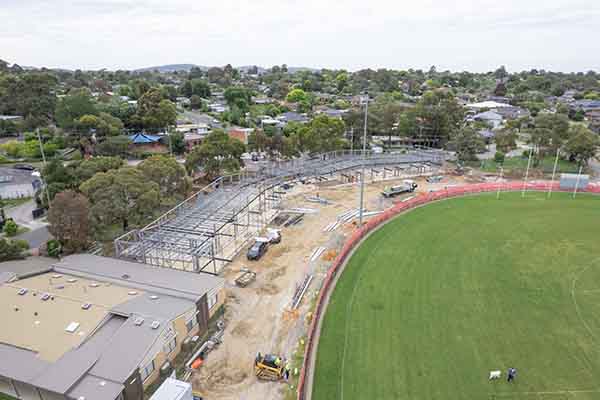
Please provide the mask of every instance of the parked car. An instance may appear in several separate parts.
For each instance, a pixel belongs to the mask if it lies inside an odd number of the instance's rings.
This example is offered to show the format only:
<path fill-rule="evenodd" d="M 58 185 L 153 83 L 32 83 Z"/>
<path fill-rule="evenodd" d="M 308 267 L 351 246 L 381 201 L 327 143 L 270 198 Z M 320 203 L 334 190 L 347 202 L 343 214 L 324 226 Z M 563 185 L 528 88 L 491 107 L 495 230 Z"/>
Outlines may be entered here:
<path fill-rule="evenodd" d="M 282 238 L 280 230 L 271 228 L 267 230 L 267 238 L 269 239 L 269 243 L 274 244 L 280 243 Z"/>
<path fill-rule="evenodd" d="M 13 169 L 25 170 L 30 171 L 34 171 L 36 168 L 33 166 L 29 164 L 14 164 L 13 167 Z"/>
<path fill-rule="evenodd" d="M 425 179 L 429 183 L 437 183 L 442 181 L 444 177 L 442 175 L 439 175 L 435 176 L 431 176 Z"/>
<path fill-rule="evenodd" d="M 265 238 L 257 238 L 255 242 L 249 249 L 247 253 L 247 260 L 258 260 L 266 253 L 269 242 L 269 240 Z"/>

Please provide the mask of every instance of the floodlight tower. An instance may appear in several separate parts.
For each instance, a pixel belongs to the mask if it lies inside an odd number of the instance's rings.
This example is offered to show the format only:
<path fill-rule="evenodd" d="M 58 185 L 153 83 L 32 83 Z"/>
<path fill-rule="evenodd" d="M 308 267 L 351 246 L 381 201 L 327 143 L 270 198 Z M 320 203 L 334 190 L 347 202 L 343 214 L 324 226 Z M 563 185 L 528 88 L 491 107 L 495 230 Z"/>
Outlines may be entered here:
<path fill-rule="evenodd" d="M 367 133 L 368 111 L 369 95 L 367 91 L 362 99 L 365 103 L 365 116 L 364 121 L 363 144 L 363 148 L 362 153 L 363 159 L 361 171 L 361 182 L 360 193 L 359 216 L 359 226 L 362 226 L 363 222 L 363 211 L 364 193 L 365 173 L 366 153 Z"/>

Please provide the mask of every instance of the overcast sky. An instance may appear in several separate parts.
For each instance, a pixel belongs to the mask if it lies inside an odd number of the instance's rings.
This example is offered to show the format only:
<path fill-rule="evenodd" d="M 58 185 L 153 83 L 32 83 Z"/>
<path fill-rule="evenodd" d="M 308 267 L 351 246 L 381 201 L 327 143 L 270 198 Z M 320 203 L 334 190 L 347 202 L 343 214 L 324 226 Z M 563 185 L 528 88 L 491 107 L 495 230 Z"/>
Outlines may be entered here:
<path fill-rule="evenodd" d="M 532 68 L 567 71 L 600 70 L 600 0 L 275 0 L 0 0 L 0 58 L 20 65 L 91 69 L 128 69 L 174 63 L 192 63 L 202 65 L 255 65 L 268 66 L 286 63 L 290 66 L 299 66 L 356 69 L 385 67 L 398 69 L 423 68 L 436 65 L 438 69 L 485 71 L 504 65 L 512 72 Z"/>

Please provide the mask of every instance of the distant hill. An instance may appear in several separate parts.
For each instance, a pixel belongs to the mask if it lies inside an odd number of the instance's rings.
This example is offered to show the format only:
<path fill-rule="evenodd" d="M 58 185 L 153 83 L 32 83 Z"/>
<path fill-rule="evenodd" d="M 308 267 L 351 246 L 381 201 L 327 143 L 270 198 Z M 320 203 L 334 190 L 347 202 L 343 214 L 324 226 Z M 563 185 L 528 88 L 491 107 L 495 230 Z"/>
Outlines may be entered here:
<path fill-rule="evenodd" d="M 211 67 L 207 66 L 202 66 L 194 64 L 168 64 L 170 65 L 165 65 L 141 68 L 133 70 L 133 72 L 148 72 L 157 71 L 160 73 L 169 73 L 179 71 L 189 72 L 192 67 L 197 67 L 206 72 Z M 317 68 L 297 67 L 288 67 L 288 71 L 291 73 L 295 73 L 301 71 L 307 71 L 316 72 L 321 70 Z M 246 72 L 253 67 L 248 65 L 246 66 L 235 67 L 239 70 Z M 264 73 L 268 71 L 266 68 L 258 66 L 258 70 L 260 74 Z"/>
<path fill-rule="evenodd" d="M 209 67 L 192 64 L 168 64 L 170 65 L 165 65 L 150 67 L 142 68 L 134 70 L 133 72 L 148 72 L 157 71 L 161 73 L 169 73 L 177 71 L 178 72 L 182 71 L 189 72 L 193 67 L 197 67 L 205 71 L 209 69 Z"/>

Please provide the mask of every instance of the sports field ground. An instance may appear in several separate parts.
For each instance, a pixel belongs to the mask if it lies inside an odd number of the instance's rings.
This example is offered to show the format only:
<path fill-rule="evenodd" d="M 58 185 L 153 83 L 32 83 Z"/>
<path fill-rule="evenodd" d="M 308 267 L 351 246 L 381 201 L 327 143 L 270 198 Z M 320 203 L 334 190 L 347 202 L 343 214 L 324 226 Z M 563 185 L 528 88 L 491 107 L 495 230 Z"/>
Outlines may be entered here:
<path fill-rule="evenodd" d="M 550 201 L 542 193 L 528 193 L 523 200 L 520 193 L 502 194 L 499 201 L 494 193 L 433 203 L 402 215 L 375 232 L 355 251 L 338 282 L 325 315 L 318 348 L 312 400 L 379 400 L 388 399 L 435 400 L 517 399 L 524 400 L 567 400 L 600 399 L 600 197 L 579 194 L 574 201 L 569 195 L 554 193 Z M 518 374 L 515 383 L 506 383 L 506 369 L 516 367 Z M 502 370 L 502 380 L 487 381 L 490 370 Z"/>

